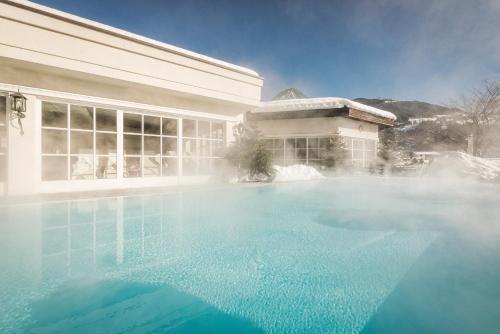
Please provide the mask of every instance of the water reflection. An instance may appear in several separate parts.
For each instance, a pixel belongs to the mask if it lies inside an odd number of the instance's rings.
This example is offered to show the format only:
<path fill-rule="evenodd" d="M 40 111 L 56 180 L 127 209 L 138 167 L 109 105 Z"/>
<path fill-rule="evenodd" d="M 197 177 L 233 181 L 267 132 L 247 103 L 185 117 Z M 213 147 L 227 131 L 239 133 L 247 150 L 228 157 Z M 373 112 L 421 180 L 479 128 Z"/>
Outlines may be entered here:
<path fill-rule="evenodd" d="M 169 236 L 165 235 L 167 220 L 170 227 L 177 225 L 179 217 L 176 204 L 180 198 L 150 197 L 113 198 L 96 201 L 80 201 L 41 205 L 42 245 L 42 258 L 44 271 L 50 276 L 64 274 L 68 276 L 99 271 L 113 270 L 115 266 L 125 262 L 140 259 L 144 261 L 154 255 L 161 247 L 161 243 Z"/>
<path fill-rule="evenodd" d="M 331 183 L 309 183 L 259 187 L 232 187 L 158 195 L 120 197 L 5 207 L 0 210 L 0 307 L 0 326 L 7 332 L 70 330 L 94 321 L 104 327 L 116 321 L 123 328 L 141 327 L 146 320 L 151 331 L 199 331 L 199 323 L 213 323 L 221 329 L 236 328 L 274 332 L 360 332 L 381 307 L 391 310 L 387 297 L 397 295 L 398 286 L 406 284 L 408 275 L 421 277 L 423 286 L 436 265 L 422 266 L 428 257 L 436 258 L 436 245 L 441 245 L 446 231 L 417 224 L 415 228 L 400 228 L 400 220 L 411 214 L 413 221 L 439 218 L 440 205 L 430 205 L 442 196 L 438 194 L 412 194 L 398 190 L 383 195 L 395 205 L 379 212 L 380 196 L 359 194 L 368 187 L 394 189 L 392 185 L 361 183 L 357 185 L 352 181 Z M 454 266 L 449 257 L 442 257 L 439 267 Z M 447 195 L 448 206 L 465 207 Z M 460 254 L 456 248 L 444 248 L 441 254 Z M 411 280 L 404 291 L 412 291 L 419 280 Z M 479 306 L 490 302 L 483 296 L 473 301 Z M 478 266 L 476 273 L 479 280 L 487 271 Z M 486 217 L 494 217 L 495 211 L 483 211 Z M 407 207 L 420 207 L 404 214 Z M 446 280 L 448 276 L 439 276 L 438 281 Z M 435 294 L 428 293 L 429 303 Z M 460 300 L 468 301 L 464 294 Z M 391 213 L 392 219 L 384 220 Z"/>

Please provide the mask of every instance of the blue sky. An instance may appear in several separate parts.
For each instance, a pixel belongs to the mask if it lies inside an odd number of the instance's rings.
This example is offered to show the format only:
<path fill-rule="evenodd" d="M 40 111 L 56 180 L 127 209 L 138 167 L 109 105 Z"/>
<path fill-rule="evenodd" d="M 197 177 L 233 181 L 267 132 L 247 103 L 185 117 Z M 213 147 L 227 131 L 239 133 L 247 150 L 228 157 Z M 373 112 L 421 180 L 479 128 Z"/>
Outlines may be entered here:
<path fill-rule="evenodd" d="M 312 1 L 300 0 L 278 1 L 218 1 L 197 1 L 193 0 L 173 1 L 86 0 L 82 1 L 56 0 L 36 0 L 35 2 L 223 60 L 252 68 L 265 78 L 263 98 L 268 99 L 284 88 L 291 87 L 299 88 L 308 96 L 327 96 L 387 98 L 426 101 L 445 104 L 462 94 L 467 94 L 484 80 L 499 79 L 500 72 L 500 0 L 424 0 L 416 1 L 394 0 Z"/>

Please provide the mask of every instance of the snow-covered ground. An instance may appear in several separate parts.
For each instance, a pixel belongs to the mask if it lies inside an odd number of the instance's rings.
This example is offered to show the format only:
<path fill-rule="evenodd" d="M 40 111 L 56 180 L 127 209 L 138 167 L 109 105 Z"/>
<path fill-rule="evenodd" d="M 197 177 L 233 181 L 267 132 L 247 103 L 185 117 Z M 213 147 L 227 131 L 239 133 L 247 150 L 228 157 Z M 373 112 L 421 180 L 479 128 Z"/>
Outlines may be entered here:
<path fill-rule="evenodd" d="M 325 177 L 314 168 L 310 166 L 302 165 L 298 164 L 284 167 L 276 165 L 272 167 L 276 173 L 273 181 L 276 182 L 298 181 L 301 180 L 311 180 L 324 178 Z"/>
<path fill-rule="evenodd" d="M 282 182 L 295 181 L 312 180 L 324 178 L 325 177 L 314 168 L 310 166 L 303 165 L 297 164 L 298 165 L 284 166 L 280 166 L 276 165 L 272 166 L 273 172 L 272 176 L 268 176 L 263 174 L 258 174 L 251 177 L 248 175 L 233 178 L 228 182 L 233 183 L 260 182 Z"/>
<path fill-rule="evenodd" d="M 500 181 L 500 167 L 496 166 L 493 162 L 458 151 L 447 151 L 441 153 L 432 163 L 423 170 L 423 175 L 442 176 L 450 176 L 469 177 L 483 180 L 496 181 Z"/>

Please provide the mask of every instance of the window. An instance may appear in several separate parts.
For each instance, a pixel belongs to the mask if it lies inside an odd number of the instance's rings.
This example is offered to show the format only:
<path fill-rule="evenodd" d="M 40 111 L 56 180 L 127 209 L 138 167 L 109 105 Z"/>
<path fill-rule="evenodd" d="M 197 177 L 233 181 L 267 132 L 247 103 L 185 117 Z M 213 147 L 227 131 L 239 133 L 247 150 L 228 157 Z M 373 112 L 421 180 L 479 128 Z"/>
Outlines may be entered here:
<path fill-rule="evenodd" d="M 128 178 L 135 177 L 142 177 L 142 165 L 141 161 L 143 148 L 143 138 L 142 134 L 143 132 L 142 115 L 137 114 L 123 113 L 123 150 L 124 150 L 123 154 L 124 158 L 123 163 L 123 167 L 124 177 Z"/>
<path fill-rule="evenodd" d="M 307 146 L 308 164 L 317 166 L 321 165 L 322 159 L 324 153 L 320 148 L 320 138 L 313 137 L 311 138 L 307 138 Z"/>
<path fill-rule="evenodd" d="M 183 137 L 196 137 L 196 121 L 194 120 L 184 119 L 183 122 Z"/>
<path fill-rule="evenodd" d="M 93 179 L 94 173 L 93 174 L 94 163 L 93 159 L 94 149 L 94 144 L 93 142 L 94 134 L 93 130 L 94 126 L 94 111 L 92 107 L 70 105 L 70 179 L 83 180 Z"/>
<path fill-rule="evenodd" d="M 372 167 L 375 162 L 377 154 L 376 149 L 376 141 L 372 140 L 365 140 L 365 167 Z"/>
<path fill-rule="evenodd" d="M 354 138 L 345 137 L 345 142 L 347 143 L 346 148 L 349 152 L 349 156 L 351 157 L 353 167 L 358 168 L 368 168 L 372 166 L 375 162 L 377 155 L 377 141 L 375 140 Z"/>
<path fill-rule="evenodd" d="M 197 173 L 198 154 L 196 124 L 196 120 L 183 119 L 183 139 L 182 144 L 183 152 L 182 150 L 183 158 L 183 175 L 188 176 L 196 175 Z"/>
<path fill-rule="evenodd" d="M 178 135 L 177 126 L 177 121 L 176 119 L 164 118 L 162 120 L 162 134 L 165 136 L 171 136 L 175 137 Z"/>
<path fill-rule="evenodd" d="M 161 151 L 162 159 L 161 165 L 162 171 L 162 176 L 176 176 L 178 173 L 178 157 L 177 140 L 178 132 L 177 134 L 178 123 L 177 119 L 166 118 L 162 118 L 162 153 Z"/>
<path fill-rule="evenodd" d="M 269 138 L 265 140 L 265 144 L 272 154 L 273 162 L 279 165 L 288 165 L 298 163 L 312 165 L 320 167 L 325 165 L 325 161 L 330 144 L 330 136 L 326 137 L 309 137 L 287 138 Z M 365 168 L 370 166 L 376 160 L 376 141 L 356 138 L 342 137 L 344 148 L 348 153 L 348 157 L 355 167 Z"/>
<path fill-rule="evenodd" d="M 177 119 L 157 116 L 124 113 L 124 133 L 123 137 L 124 151 L 124 177 L 145 177 L 176 176 L 178 156 L 177 147 Z"/>
<path fill-rule="evenodd" d="M 178 119 L 143 113 L 124 112 L 119 124 L 118 112 L 115 110 L 79 104 L 71 104 L 42 101 L 42 136 L 41 140 L 42 158 L 42 181 L 112 179 L 118 178 L 118 154 L 122 154 L 123 171 L 122 178 L 178 176 L 179 157 L 183 158 L 183 175 L 207 175 L 216 169 L 221 163 L 225 147 L 225 123 L 217 121 L 186 119 L 181 123 L 184 135 L 181 139 L 178 134 L 181 130 Z M 0 163 L 5 160 L 5 122 L 0 121 Z M 0 106 L 0 113 L 5 107 L 5 98 Z M 299 140 L 299 145 L 303 150 L 305 143 Z M 0 117 L 6 118 L 5 111 Z M 5 174 L 0 168 L 0 176 Z M 118 152 L 119 144 L 122 152 Z"/>
<path fill-rule="evenodd" d="M 84 180 L 110 178 L 116 178 L 117 140 L 117 120 L 116 111 L 88 106 L 48 102 L 42 102 L 42 181 L 69 180 Z"/>
<path fill-rule="evenodd" d="M 211 148 L 210 155 L 212 158 L 216 158 L 221 159 L 224 155 L 225 144 L 224 140 L 225 136 L 224 135 L 224 124 L 220 122 L 211 121 Z"/>
<path fill-rule="evenodd" d="M 306 164 L 307 160 L 307 139 L 305 138 L 296 138 L 296 147 L 295 156 L 297 163 L 304 164 Z"/>
<path fill-rule="evenodd" d="M 211 174 L 220 163 L 224 153 L 225 144 L 224 143 L 224 124 L 221 122 L 198 120 L 183 119 L 183 140 L 182 144 L 183 152 L 183 175 L 187 176 L 198 175 L 204 175 Z"/>
<path fill-rule="evenodd" d="M 276 138 L 273 143 L 273 148 L 272 152 L 273 158 L 276 163 L 285 165 L 300 164 L 307 164 L 307 138 L 288 138 L 284 139 Z"/>
<path fill-rule="evenodd" d="M 69 129 L 68 105 L 59 103 L 42 102 L 42 180 L 46 181 L 59 180 L 68 180 L 69 159 L 68 155 Z"/>
<path fill-rule="evenodd" d="M 284 139 L 277 138 L 273 140 L 274 142 L 274 147 L 273 158 L 275 159 L 276 163 L 283 165 L 284 163 L 285 155 L 284 146 L 285 148 L 285 143 Z"/>
<path fill-rule="evenodd" d="M 45 127 L 57 128 L 66 129 L 68 128 L 68 107 L 66 104 L 43 102 L 42 105 L 42 126 Z"/>
<path fill-rule="evenodd" d="M 224 138 L 224 123 L 212 122 L 212 133 L 211 138 L 214 139 L 219 140 L 223 140 Z"/>
<path fill-rule="evenodd" d="M 198 137 L 205 139 L 209 139 L 210 137 L 210 122 L 206 121 L 198 121 Z"/>
<path fill-rule="evenodd" d="M 117 114 L 115 110 L 96 108 L 95 112 L 96 118 L 96 130 L 95 134 L 96 152 L 96 169 L 95 176 L 99 179 L 115 179 L 117 176 Z"/>
<path fill-rule="evenodd" d="M 144 157 L 143 164 L 143 176 L 161 176 L 161 118 L 156 116 L 150 116 L 144 115 L 144 137 L 143 142 L 144 148 L 143 153 Z"/>
<path fill-rule="evenodd" d="M 364 166 L 364 141 L 359 139 L 352 139 L 352 162 L 354 167 L 359 168 L 363 168 Z"/>

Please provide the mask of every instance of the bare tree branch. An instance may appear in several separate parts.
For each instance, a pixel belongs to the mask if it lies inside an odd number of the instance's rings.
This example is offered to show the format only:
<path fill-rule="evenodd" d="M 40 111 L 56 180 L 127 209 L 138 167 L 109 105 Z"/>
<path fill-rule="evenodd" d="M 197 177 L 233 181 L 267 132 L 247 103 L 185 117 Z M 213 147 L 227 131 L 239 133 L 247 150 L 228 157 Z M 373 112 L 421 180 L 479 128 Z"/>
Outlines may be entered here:
<path fill-rule="evenodd" d="M 485 81 L 481 87 L 477 89 L 469 96 L 463 96 L 460 104 L 456 106 L 467 114 L 471 124 L 470 135 L 472 139 L 473 155 L 480 156 L 484 154 L 495 144 L 495 130 L 498 130 L 500 119 L 500 82 L 496 81 Z"/>

